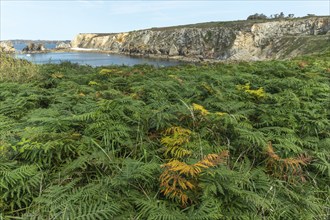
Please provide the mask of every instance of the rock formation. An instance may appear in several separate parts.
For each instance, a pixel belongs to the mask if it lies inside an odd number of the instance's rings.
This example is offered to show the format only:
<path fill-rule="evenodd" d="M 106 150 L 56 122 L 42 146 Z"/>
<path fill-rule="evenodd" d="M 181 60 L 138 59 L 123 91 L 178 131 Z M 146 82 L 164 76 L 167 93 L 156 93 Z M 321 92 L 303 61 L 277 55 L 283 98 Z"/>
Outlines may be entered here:
<path fill-rule="evenodd" d="M 56 49 L 67 49 L 71 48 L 71 44 L 70 43 L 60 42 L 56 45 Z"/>
<path fill-rule="evenodd" d="M 2 41 L 4 42 L 0 42 L 0 52 L 10 53 L 14 53 L 15 51 L 15 49 L 13 45 L 10 41 Z"/>
<path fill-rule="evenodd" d="M 23 48 L 22 52 L 28 53 L 39 52 L 46 51 L 46 49 L 43 44 L 40 44 L 30 43 L 24 48 Z"/>
<path fill-rule="evenodd" d="M 255 21 L 215 22 L 164 28 L 155 28 L 124 33 L 94 34 L 78 34 L 71 42 L 72 47 L 89 48 L 110 51 L 114 53 L 119 53 L 137 55 L 144 55 L 174 57 L 185 57 L 199 59 L 211 59 L 224 60 L 228 59 L 241 60 L 254 60 L 278 58 L 291 57 L 300 54 L 320 50 L 329 45 L 330 17 L 313 17 L 283 20 Z"/>

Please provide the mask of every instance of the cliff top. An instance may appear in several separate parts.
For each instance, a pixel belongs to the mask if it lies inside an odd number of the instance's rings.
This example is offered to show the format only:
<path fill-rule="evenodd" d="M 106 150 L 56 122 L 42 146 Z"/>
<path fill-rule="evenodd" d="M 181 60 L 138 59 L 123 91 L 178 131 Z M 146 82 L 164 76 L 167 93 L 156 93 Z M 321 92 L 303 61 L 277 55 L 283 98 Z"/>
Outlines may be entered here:
<path fill-rule="evenodd" d="M 170 30 L 180 28 L 201 28 L 222 27 L 242 27 L 240 28 L 249 27 L 253 25 L 253 24 L 260 23 L 272 22 L 285 21 L 289 21 L 302 20 L 320 18 L 330 18 L 330 16 L 305 16 L 307 17 L 291 18 L 270 19 L 246 20 L 226 21 L 217 21 L 207 22 L 192 24 L 180 25 L 176 26 L 162 27 L 158 27 L 160 28 L 154 27 L 146 30 L 156 30 L 154 31 L 163 30 Z"/>
<path fill-rule="evenodd" d="M 253 24 L 270 22 L 287 21 L 296 21 L 310 19 L 325 18 L 329 18 L 330 20 L 330 16 L 304 16 L 306 17 L 290 18 L 266 19 L 251 20 L 247 20 L 225 21 L 215 21 L 198 23 L 173 26 L 161 27 L 154 27 L 145 29 L 129 31 L 130 32 L 145 30 L 160 31 L 172 30 L 184 28 L 202 28 L 223 27 L 229 27 L 242 29 L 246 28 L 250 28 Z M 117 33 L 90 33 L 95 35 L 100 36 L 112 34 L 119 34 Z M 80 34 L 84 34 L 86 33 L 82 33 Z"/>

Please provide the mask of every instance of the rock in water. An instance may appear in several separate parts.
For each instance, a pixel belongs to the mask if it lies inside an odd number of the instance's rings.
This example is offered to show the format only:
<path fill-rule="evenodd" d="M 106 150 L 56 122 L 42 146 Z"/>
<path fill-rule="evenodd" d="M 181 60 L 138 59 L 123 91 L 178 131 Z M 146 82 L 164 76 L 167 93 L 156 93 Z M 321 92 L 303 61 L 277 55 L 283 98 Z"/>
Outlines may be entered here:
<path fill-rule="evenodd" d="M 43 44 L 41 44 L 29 43 L 22 51 L 27 53 L 36 52 L 41 52 L 46 51 L 46 49 Z"/>

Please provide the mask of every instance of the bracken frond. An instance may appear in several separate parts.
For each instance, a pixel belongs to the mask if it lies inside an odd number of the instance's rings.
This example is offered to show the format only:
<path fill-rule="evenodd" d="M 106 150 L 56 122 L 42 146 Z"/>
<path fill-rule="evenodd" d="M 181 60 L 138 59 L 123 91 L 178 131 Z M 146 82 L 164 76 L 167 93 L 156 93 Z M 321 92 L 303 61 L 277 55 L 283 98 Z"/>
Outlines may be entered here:
<path fill-rule="evenodd" d="M 161 143 L 166 146 L 165 155 L 166 156 L 173 158 L 182 158 L 191 154 L 192 152 L 189 150 L 184 148 L 182 145 L 189 143 L 190 136 L 192 132 L 188 129 L 187 129 L 180 127 L 171 127 L 164 131 L 165 136 L 161 139 Z"/>
<path fill-rule="evenodd" d="M 188 196 L 189 193 L 196 193 L 198 186 L 198 178 L 201 173 L 204 170 L 208 168 L 217 166 L 217 165 L 225 163 L 226 159 L 229 155 L 228 151 L 225 150 L 218 154 L 209 154 L 202 160 L 190 165 L 186 163 L 177 160 L 173 160 L 161 166 L 164 170 L 160 177 L 160 183 L 161 191 L 165 196 L 169 198 L 179 200 L 183 207 L 187 205 L 190 199 Z"/>
<path fill-rule="evenodd" d="M 294 181 L 293 177 L 300 177 L 301 181 L 305 181 L 305 178 L 303 174 L 303 166 L 304 166 L 308 165 L 311 160 L 311 157 L 303 155 L 300 155 L 294 158 L 282 158 L 274 152 L 274 150 L 271 142 L 269 142 L 265 151 L 268 157 L 267 160 L 267 166 L 268 170 L 273 176 L 278 177 L 284 179 L 288 181 Z"/>
<path fill-rule="evenodd" d="M 229 156 L 229 151 L 227 150 L 225 150 L 218 154 L 208 154 L 208 155 L 204 157 L 204 159 L 196 163 L 195 166 L 201 167 L 204 168 L 213 167 L 226 162 L 227 157 Z"/>
<path fill-rule="evenodd" d="M 193 110 L 200 112 L 200 114 L 204 116 L 210 114 L 208 110 L 207 110 L 201 105 L 194 103 L 191 105 L 193 106 Z"/>

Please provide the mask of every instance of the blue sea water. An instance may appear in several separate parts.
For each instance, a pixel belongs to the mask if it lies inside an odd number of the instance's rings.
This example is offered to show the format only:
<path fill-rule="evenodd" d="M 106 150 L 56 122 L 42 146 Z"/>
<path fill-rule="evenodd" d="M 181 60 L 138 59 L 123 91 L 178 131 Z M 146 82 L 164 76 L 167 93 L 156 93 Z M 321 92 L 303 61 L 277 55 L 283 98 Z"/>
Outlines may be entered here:
<path fill-rule="evenodd" d="M 22 51 L 25 46 L 26 48 L 26 44 L 22 43 L 18 44 L 13 44 L 14 48 L 18 51 Z"/>
<path fill-rule="evenodd" d="M 27 44 L 23 43 L 18 43 L 20 44 L 13 44 L 14 48 L 18 51 L 22 51 L 25 46 L 26 48 Z M 54 49 L 56 46 L 56 44 L 54 43 L 45 43 L 44 45 L 46 49 Z"/>
<path fill-rule="evenodd" d="M 67 61 L 84 65 L 96 66 L 119 65 L 125 65 L 132 66 L 138 64 L 148 64 L 156 66 L 171 66 L 178 65 L 183 62 L 173 60 L 155 59 L 146 58 L 140 57 L 134 57 L 122 55 L 101 53 L 83 52 L 63 52 L 59 53 L 46 53 L 24 54 L 15 54 L 16 58 L 25 59 L 34 63 L 38 64 L 55 63 L 59 63 Z"/>

